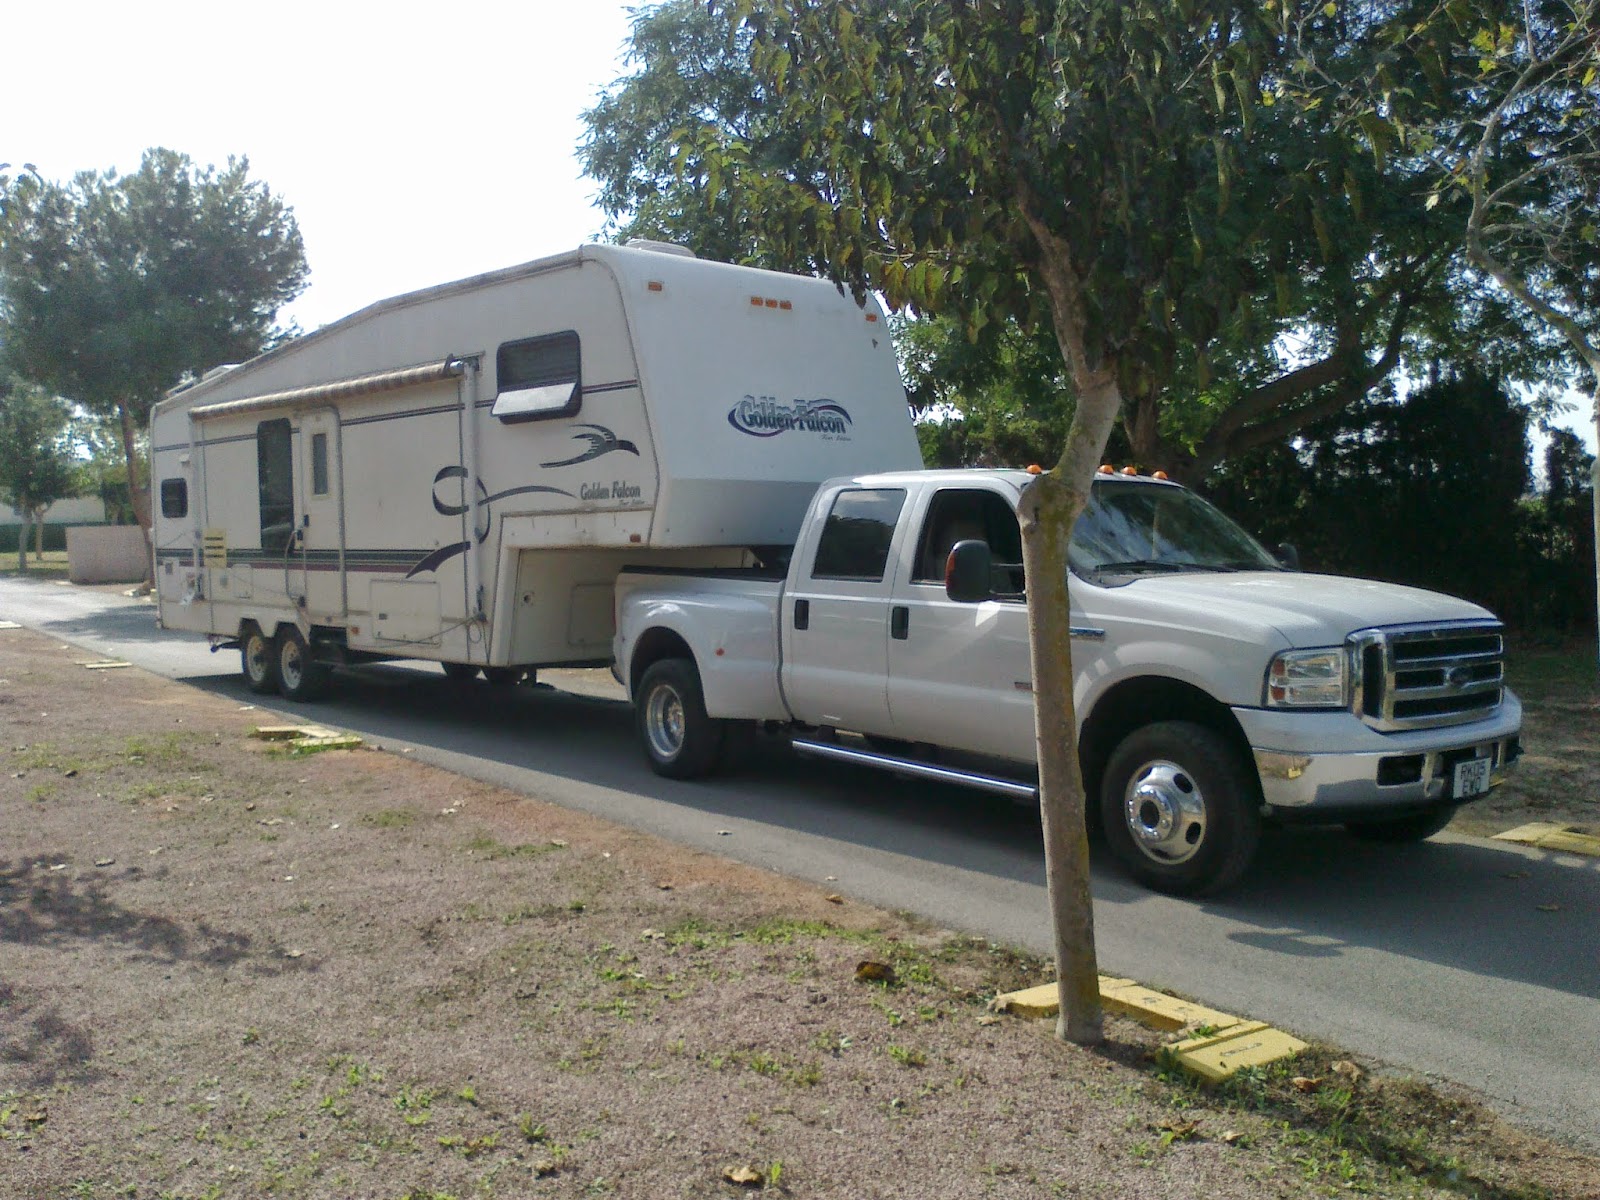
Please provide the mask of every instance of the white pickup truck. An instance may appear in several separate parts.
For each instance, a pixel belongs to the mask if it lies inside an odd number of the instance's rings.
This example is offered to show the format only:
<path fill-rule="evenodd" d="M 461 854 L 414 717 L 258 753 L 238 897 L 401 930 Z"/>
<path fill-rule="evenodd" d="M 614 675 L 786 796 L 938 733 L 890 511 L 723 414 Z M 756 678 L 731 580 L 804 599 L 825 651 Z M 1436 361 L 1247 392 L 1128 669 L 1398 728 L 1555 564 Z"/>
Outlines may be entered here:
<path fill-rule="evenodd" d="M 1443 828 L 1458 804 L 1487 793 L 1520 752 L 1521 704 L 1502 681 L 1502 627 L 1488 611 L 1459 599 L 1403 586 L 1289 571 L 1222 513 L 1182 486 L 1156 479 L 1102 474 L 1069 549 L 1075 697 L 1086 791 L 1116 858 L 1150 888 L 1180 894 L 1212 893 L 1236 881 L 1251 861 L 1265 817 L 1343 824 L 1355 835 L 1390 841 L 1422 840 Z M 785 734 L 797 751 L 1028 798 L 1036 797 L 1035 726 L 1017 503 L 1031 476 L 1022 470 L 901 472 L 830 480 L 817 491 L 786 565 L 717 571 L 629 570 L 618 579 L 614 671 L 630 692 L 643 745 L 657 772 L 682 779 L 713 771 L 733 723 L 757 723 Z"/>

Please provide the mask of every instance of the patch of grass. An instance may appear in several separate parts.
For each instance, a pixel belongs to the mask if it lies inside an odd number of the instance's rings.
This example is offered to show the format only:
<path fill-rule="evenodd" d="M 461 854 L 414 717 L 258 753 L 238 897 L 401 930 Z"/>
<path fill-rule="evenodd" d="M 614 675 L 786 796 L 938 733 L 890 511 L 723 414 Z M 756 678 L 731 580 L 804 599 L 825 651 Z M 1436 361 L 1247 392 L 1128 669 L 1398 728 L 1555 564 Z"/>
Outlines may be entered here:
<path fill-rule="evenodd" d="M 554 851 L 557 847 L 548 842 L 510 845 L 501 842 L 488 834 L 481 834 L 466 842 L 465 849 L 475 857 L 484 861 L 493 861 L 512 858 L 535 858 Z"/>
<path fill-rule="evenodd" d="M 890 1058 L 903 1067 L 918 1068 L 926 1065 L 927 1060 L 924 1053 L 912 1048 L 892 1043 L 887 1046 L 887 1052 Z"/>
<path fill-rule="evenodd" d="M 195 764 L 183 743 L 187 739 L 182 735 L 173 733 L 156 736 L 130 736 L 124 739 L 123 757 L 132 763 L 172 768 L 183 765 L 193 768 L 203 764 Z"/>
<path fill-rule="evenodd" d="M 19 569 L 16 549 L 14 544 L 9 549 L 0 553 L 0 575 L 43 580 L 69 579 L 69 565 L 66 551 L 47 551 L 41 556 L 36 556 L 30 548 L 27 554 L 27 566 L 25 570 Z"/>
<path fill-rule="evenodd" d="M 1590 692 L 1596 689 L 1596 670 L 1592 641 L 1582 641 L 1577 644 L 1547 645 L 1519 643 L 1511 647 L 1506 656 L 1506 677 L 1511 687 L 1525 698 L 1536 702 L 1546 698 L 1553 692 Z"/>

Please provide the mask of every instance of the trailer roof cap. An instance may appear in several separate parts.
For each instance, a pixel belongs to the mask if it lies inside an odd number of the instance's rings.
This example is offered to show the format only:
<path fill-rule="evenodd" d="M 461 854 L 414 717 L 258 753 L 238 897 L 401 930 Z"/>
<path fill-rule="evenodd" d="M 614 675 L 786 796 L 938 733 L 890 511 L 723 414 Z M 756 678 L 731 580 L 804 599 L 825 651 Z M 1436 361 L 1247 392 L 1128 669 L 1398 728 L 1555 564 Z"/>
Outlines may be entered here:
<path fill-rule="evenodd" d="M 626 247 L 691 258 L 697 258 L 695 252 L 688 247 L 664 241 L 641 238 L 633 238 L 624 243 Z"/>

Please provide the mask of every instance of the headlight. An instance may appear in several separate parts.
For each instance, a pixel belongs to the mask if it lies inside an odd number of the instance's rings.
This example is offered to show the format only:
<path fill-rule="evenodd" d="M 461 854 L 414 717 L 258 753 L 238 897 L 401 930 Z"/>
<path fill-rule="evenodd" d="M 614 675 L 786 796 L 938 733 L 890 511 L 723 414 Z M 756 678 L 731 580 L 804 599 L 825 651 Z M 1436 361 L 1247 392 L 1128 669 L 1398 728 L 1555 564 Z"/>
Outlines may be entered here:
<path fill-rule="evenodd" d="M 1325 649 L 1285 651 L 1274 657 L 1268 669 L 1264 701 L 1268 707 L 1319 708 L 1347 707 L 1349 702 L 1347 656 L 1342 647 Z"/>

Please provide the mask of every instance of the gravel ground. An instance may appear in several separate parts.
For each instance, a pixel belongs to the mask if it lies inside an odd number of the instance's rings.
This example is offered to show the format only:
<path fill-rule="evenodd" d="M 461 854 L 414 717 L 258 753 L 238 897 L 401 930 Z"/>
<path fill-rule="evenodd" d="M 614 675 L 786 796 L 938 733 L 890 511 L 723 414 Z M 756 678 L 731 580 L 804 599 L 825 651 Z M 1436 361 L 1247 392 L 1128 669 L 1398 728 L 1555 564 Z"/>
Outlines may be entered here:
<path fill-rule="evenodd" d="M 1015 953 L 367 748 L 298 755 L 249 737 L 255 712 L 131 669 L 85 670 L 86 653 L 21 629 L 0 638 L 0 1197 L 181 1198 L 260 1196 L 408 1198 L 561 1196 L 706 1197 L 755 1192 L 801 1197 L 1294 1197 L 1342 1194 L 1600 1197 L 1600 1162 L 1511 1129 L 1463 1095 L 1443 1095 L 1327 1048 L 1220 1090 L 1201 1090 L 1164 1066 L 1157 1034 L 1111 1019 L 1106 1046 L 1090 1051 L 1055 1042 L 1048 1026 L 988 1013 L 994 992 L 1041 981 L 1041 964 Z M 890 966 L 891 981 L 857 982 L 861 961 Z"/>

